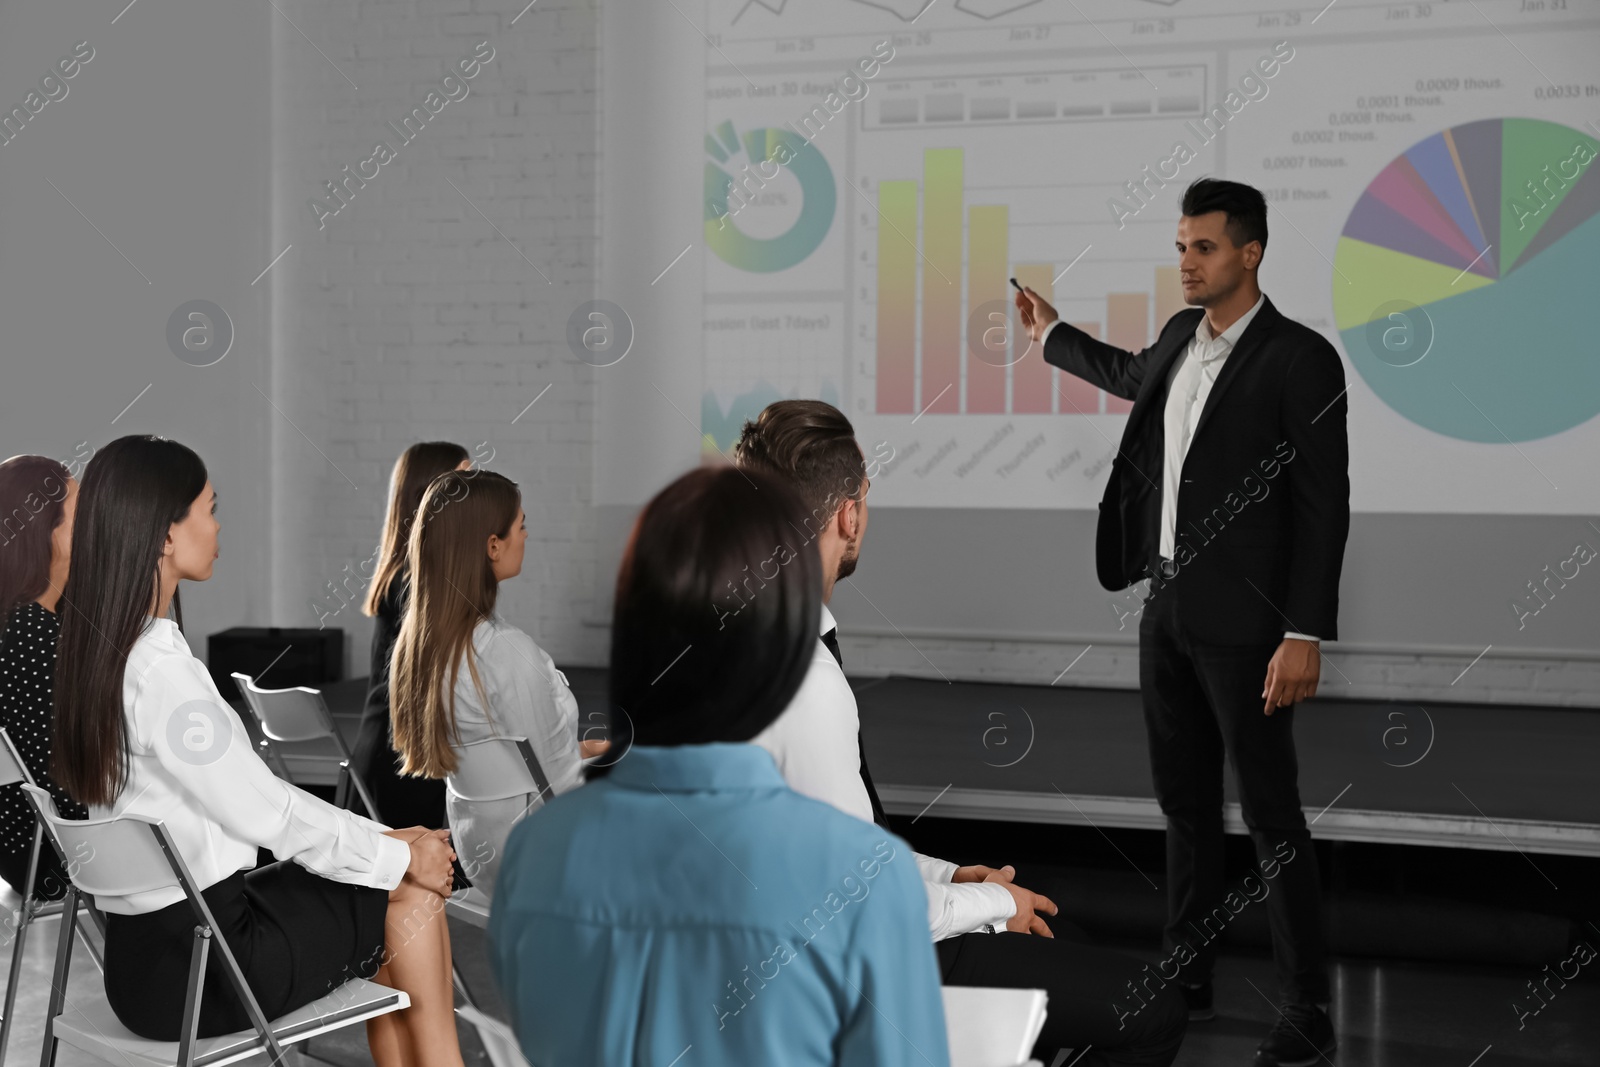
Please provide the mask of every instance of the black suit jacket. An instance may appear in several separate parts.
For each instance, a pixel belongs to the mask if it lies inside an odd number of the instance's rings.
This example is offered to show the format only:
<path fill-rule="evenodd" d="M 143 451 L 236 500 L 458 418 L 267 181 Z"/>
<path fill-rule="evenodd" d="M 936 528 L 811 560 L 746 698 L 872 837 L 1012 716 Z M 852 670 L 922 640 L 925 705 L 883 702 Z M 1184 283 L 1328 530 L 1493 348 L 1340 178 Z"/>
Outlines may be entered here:
<path fill-rule="evenodd" d="M 1177 519 L 1177 607 L 1181 624 L 1199 640 L 1223 644 L 1271 643 L 1290 631 L 1336 640 L 1339 580 L 1349 524 L 1347 405 L 1342 364 L 1332 345 L 1319 334 L 1283 315 L 1266 299 L 1228 356 L 1201 412 L 1183 467 Z M 1097 577 L 1105 588 L 1119 591 L 1146 577 L 1157 583 L 1167 384 L 1174 362 L 1188 347 L 1204 310 L 1192 307 L 1172 316 L 1153 345 L 1136 354 L 1108 345 L 1063 322 L 1052 330 L 1043 351 L 1047 362 L 1133 403 L 1100 508 L 1096 542 Z"/>

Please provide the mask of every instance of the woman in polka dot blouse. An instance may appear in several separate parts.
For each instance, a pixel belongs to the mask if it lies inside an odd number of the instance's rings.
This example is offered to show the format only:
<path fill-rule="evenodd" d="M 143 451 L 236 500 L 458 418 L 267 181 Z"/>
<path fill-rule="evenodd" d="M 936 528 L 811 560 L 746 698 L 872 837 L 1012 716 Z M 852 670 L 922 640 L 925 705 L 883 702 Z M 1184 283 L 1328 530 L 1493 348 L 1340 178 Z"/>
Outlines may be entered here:
<path fill-rule="evenodd" d="M 59 811 L 67 818 L 84 818 L 87 812 L 48 777 L 52 711 L 52 683 L 59 626 L 55 610 L 67 576 L 78 485 L 63 464 L 43 456 L 23 455 L 0 462 L 0 618 L 5 620 L 0 639 L 0 722 L 37 783 L 51 791 Z M 19 786 L 0 788 L 0 876 L 20 893 L 26 881 L 28 856 L 34 837 L 35 818 Z M 68 884 L 57 853 L 46 843 L 41 847 L 34 888 L 37 899 L 60 899 Z"/>

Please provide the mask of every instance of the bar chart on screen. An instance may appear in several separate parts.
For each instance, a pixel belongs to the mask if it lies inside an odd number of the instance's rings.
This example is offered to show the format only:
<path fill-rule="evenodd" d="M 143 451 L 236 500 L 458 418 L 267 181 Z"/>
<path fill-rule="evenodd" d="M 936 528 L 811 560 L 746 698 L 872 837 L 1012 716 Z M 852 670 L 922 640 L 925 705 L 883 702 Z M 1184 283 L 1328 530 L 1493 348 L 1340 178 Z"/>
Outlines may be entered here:
<path fill-rule="evenodd" d="M 1056 305 L 1056 282 L 1073 263 L 1029 262 L 1012 254 L 1010 206 L 1003 204 L 964 204 L 962 149 L 927 149 L 922 178 L 879 182 L 876 207 L 878 211 L 873 411 L 878 414 L 1126 414 L 1131 403 L 1045 365 L 1036 346 L 1016 328 L 1007 286 L 1010 276 Z M 1184 306 L 1176 265 L 1151 263 L 1143 272 L 1145 284 L 1091 298 L 1091 316 L 1072 315 L 1068 323 L 1123 349 L 1136 352 L 1147 346 L 1162 324 Z M 913 241 L 921 218 L 921 247 Z M 955 280 L 964 276 L 964 292 Z"/>
<path fill-rule="evenodd" d="M 1081 149 L 1096 122 L 1124 129 L 1157 116 L 1169 122 L 1205 99 L 1204 65 L 1151 63 L 1152 81 L 1089 68 L 994 75 L 956 71 L 949 77 L 888 82 L 863 111 L 854 142 L 854 193 L 845 221 L 852 229 L 850 413 L 864 439 L 895 441 L 899 459 L 876 484 L 882 501 L 1088 507 L 1097 500 L 1132 403 L 1049 365 L 1019 325 L 1010 277 L 1055 305 L 1064 322 L 1130 353 L 1148 348 L 1168 320 L 1184 307 L 1173 245 L 1173 209 L 1152 210 L 1120 229 L 1107 218 L 1104 195 L 1119 186 L 1114 160 Z"/>

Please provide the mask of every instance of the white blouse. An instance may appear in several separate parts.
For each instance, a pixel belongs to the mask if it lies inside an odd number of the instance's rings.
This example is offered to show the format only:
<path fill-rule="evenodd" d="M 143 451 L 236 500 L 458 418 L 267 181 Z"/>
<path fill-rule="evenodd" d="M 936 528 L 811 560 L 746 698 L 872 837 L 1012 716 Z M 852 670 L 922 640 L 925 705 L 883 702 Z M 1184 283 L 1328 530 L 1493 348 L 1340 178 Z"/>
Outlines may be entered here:
<path fill-rule="evenodd" d="M 479 622 L 471 639 L 483 691 L 480 695 L 464 662 L 454 686 L 455 719 L 462 743 L 493 737 L 525 737 L 533 750 L 556 796 L 583 784 L 583 765 L 579 741 L 579 706 L 564 677 L 547 654 L 525 632 L 495 616 Z M 466 801 L 447 789 L 446 804 L 453 844 L 463 868 L 477 889 L 492 897 L 501 852 L 512 827 L 538 805 L 534 794 L 492 801 Z"/>
<path fill-rule="evenodd" d="M 391 890 L 399 885 L 411 860 L 408 844 L 383 835 L 384 826 L 326 802 L 278 778 L 262 760 L 238 716 L 221 697 L 205 666 L 192 653 L 174 621 L 154 617 L 136 640 L 125 665 L 123 701 L 130 758 L 127 781 L 111 807 L 91 806 L 90 819 L 133 814 L 163 821 L 200 889 L 212 886 L 238 870 L 256 867 L 258 845 L 329 880 Z M 96 895 L 103 911 L 120 914 L 145 914 L 184 899 L 182 889 L 174 887 L 119 896 Z"/>

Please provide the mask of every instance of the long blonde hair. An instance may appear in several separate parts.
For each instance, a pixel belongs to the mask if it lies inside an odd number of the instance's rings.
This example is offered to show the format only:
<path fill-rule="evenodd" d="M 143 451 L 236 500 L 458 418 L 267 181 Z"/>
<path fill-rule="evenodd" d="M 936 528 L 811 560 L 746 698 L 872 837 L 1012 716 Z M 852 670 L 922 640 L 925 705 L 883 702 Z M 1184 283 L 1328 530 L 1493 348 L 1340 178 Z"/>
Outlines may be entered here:
<path fill-rule="evenodd" d="M 503 476 L 486 470 L 450 470 L 432 479 L 423 495 L 409 540 L 410 581 L 407 607 L 393 653 L 390 688 L 393 745 L 402 758 L 402 774 L 438 779 L 453 773 L 457 765 L 454 747 L 461 742 L 455 715 L 454 692 L 463 660 L 480 695 L 483 691 L 472 646 L 474 628 L 493 613 L 499 586 L 486 550 L 489 536 L 510 537 L 521 504 L 517 485 Z"/>
<path fill-rule="evenodd" d="M 419 442 L 408 447 L 396 461 L 391 477 L 389 500 L 379 550 L 378 562 L 362 608 L 364 615 L 375 616 L 391 585 L 407 565 L 407 548 L 415 515 L 425 489 L 437 475 L 457 467 L 469 458 L 468 450 L 453 442 Z"/>

